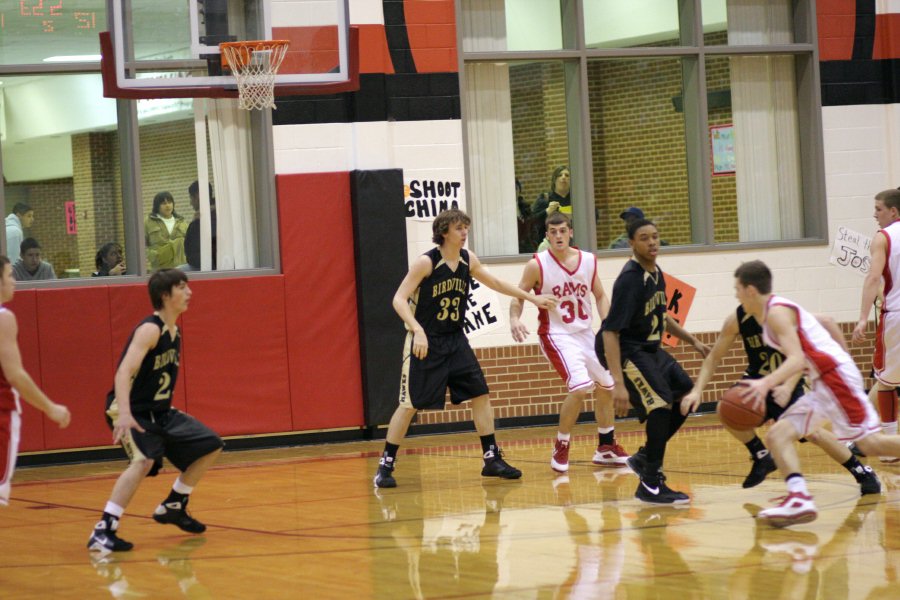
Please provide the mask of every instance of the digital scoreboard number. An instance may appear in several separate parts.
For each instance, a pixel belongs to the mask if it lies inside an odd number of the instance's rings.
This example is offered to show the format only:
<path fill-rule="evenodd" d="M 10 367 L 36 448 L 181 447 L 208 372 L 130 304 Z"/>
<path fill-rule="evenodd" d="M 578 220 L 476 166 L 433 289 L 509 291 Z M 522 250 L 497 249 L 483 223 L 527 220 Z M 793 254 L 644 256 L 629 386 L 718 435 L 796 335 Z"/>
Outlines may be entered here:
<path fill-rule="evenodd" d="M 84 8 L 91 3 L 68 0 L 18 0 L 16 9 L 7 8 L 0 13 L 0 29 L 12 31 L 19 27 L 26 27 L 31 30 L 36 29 L 42 33 L 49 34 L 61 32 L 96 32 L 98 25 L 98 21 L 105 23 L 105 10 L 98 16 L 98 11 Z"/>

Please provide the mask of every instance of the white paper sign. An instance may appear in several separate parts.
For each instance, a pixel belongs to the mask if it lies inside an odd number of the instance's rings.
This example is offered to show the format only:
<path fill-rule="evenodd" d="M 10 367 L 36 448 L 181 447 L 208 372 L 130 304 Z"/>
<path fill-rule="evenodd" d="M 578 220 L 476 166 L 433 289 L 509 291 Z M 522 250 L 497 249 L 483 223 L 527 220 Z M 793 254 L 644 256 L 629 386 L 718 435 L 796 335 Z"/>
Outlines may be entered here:
<path fill-rule="evenodd" d="M 871 261 L 870 254 L 871 238 L 842 226 L 837 230 L 829 262 L 832 264 L 852 270 L 861 276 L 867 275 L 870 269 Z"/>
<path fill-rule="evenodd" d="M 471 339 L 495 330 L 504 326 L 504 321 L 501 314 L 498 296 L 495 292 L 472 278 L 470 282 L 470 289 L 464 328 L 467 337 Z"/>
<path fill-rule="evenodd" d="M 413 179 L 405 182 L 404 197 L 407 219 L 431 222 L 442 211 L 453 208 L 461 208 L 463 192 L 461 181 L 422 179 Z"/>

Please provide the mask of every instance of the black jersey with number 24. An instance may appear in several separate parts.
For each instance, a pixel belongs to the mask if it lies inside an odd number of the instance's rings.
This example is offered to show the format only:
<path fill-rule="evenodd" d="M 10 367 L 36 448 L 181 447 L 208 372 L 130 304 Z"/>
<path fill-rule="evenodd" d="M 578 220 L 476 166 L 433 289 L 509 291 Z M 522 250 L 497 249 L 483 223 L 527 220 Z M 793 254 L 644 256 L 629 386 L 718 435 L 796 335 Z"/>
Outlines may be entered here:
<path fill-rule="evenodd" d="M 614 283 L 609 314 L 602 324 L 602 331 L 618 332 L 620 345 L 623 359 L 637 350 L 654 352 L 659 349 L 662 334 L 665 328 L 665 319 L 667 303 L 665 279 L 661 269 L 657 268 L 654 274 L 649 273 L 636 261 L 632 259 L 627 262 Z"/>
<path fill-rule="evenodd" d="M 171 409 L 171 397 L 177 378 L 180 359 L 181 336 L 177 328 L 173 338 L 165 328 L 165 324 L 156 313 L 142 320 L 135 328 L 126 344 L 119 361 L 119 365 L 124 358 L 138 328 L 150 322 L 160 328 L 160 337 L 155 347 L 146 354 L 133 380 L 130 395 L 131 414 L 150 411 L 157 412 Z M 114 389 L 110 394 L 111 399 L 114 395 Z"/>
<path fill-rule="evenodd" d="M 416 319 L 428 335 L 454 333 L 462 330 L 465 322 L 465 312 L 468 298 L 470 277 L 469 254 L 465 249 L 460 251 L 460 259 L 454 272 L 442 257 L 439 248 L 434 248 L 425 254 L 432 262 L 432 272 L 428 277 L 424 278 L 410 300 Z"/>

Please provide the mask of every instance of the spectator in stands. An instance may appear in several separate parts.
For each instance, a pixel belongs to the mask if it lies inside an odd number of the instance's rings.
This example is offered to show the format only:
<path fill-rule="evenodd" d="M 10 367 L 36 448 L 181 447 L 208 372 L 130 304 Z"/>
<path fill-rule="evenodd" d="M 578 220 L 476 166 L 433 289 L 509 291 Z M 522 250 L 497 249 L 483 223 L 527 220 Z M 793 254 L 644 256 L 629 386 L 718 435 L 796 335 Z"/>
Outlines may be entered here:
<path fill-rule="evenodd" d="M 564 165 L 556 168 L 552 173 L 550 190 L 549 194 L 542 194 L 537 198 L 532 206 L 532 214 L 540 225 L 538 232 L 539 245 L 538 252 L 550 246 L 546 239 L 546 226 L 545 222 L 548 216 L 558 211 L 572 217 L 571 184 L 571 173 L 569 168 Z"/>
<path fill-rule="evenodd" d="M 145 221 L 145 238 L 148 259 L 151 269 L 172 268 L 187 263 L 184 248 L 184 240 L 187 230 L 187 223 L 175 210 L 174 198 L 171 193 L 165 191 L 157 193 L 154 198 L 152 211 Z"/>
<path fill-rule="evenodd" d="M 624 232 L 609 245 L 610 249 L 630 248 L 629 240 L 627 232 L 629 225 L 636 220 L 645 218 L 644 212 L 640 208 L 632 206 L 628 208 L 620 214 L 620 218 L 624 221 Z M 664 240 L 660 240 L 660 246 L 669 246 L 668 242 Z"/>
<path fill-rule="evenodd" d="M 200 217 L 199 181 L 194 181 L 188 189 L 191 205 L 194 211 L 194 218 L 188 226 L 185 237 L 184 246 L 187 263 L 193 270 L 201 270 L 200 228 L 201 224 Z M 212 259 L 211 268 L 216 269 L 216 259 L 217 245 L 216 241 L 217 227 L 215 201 L 211 184 L 209 184 L 209 191 L 211 232 L 211 255 Z"/>
<path fill-rule="evenodd" d="M 21 242 L 20 249 L 20 257 L 13 266 L 13 273 L 16 280 L 21 282 L 26 281 L 56 279 L 56 275 L 51 264 L 42 260 L 41 246 L 35 239 L 30 237 L 25 239 Z"/>
<path fill-rule="evenodd" d="M 522 183 L 517 179 L 515 179 L 517 210 L 517 220 L 519 253 L 531 254 L 535 251 L 541 240 L 540 229 L 546 226 L 536 218 L 532 213 L 532 207 L 525 199 L 522 192 Z"/>
<path fill-rule="evenodd" d="M 7 256 L 13 261 L 19 254 L 21 244 L 24 238 L 24 229 L 28 229 L 32 226 L 34 218 L 34 212 L 30 205 L 20 202 L 14 205 L 13 212 L 6 217 Z"/>
<path fill-rule="evenodd" d="M 108 242 L 102 246 L 98 251 L 95 258 L 96 272 L 92 273 L 92 277 L 123 275 L 127 271 L 122 248 L 117 242 Z"/>

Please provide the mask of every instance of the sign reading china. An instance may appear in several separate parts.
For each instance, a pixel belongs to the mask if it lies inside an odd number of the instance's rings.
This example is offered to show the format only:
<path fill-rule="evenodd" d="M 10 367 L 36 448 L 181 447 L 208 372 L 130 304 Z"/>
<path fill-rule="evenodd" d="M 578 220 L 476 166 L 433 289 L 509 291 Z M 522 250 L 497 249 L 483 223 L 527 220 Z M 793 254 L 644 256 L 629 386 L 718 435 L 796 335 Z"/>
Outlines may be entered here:
<path fill-rule="evenodd" d="M 453 208 L 459 208 L 462 197 L 461 181 L 418 179 L 413 179 L 406 184 L 404 190 L 406 213 L 408 219 L 423 221 L 431 221 L 442 211 Z"/>
<path fill-rule="evenodd" d="M 667 297 L 667 314 L 684 327 L 690 309 L 696 292 L 695 288 L 671 275 L 665 274 Z M 674 348 L 680 340 L 667 332 L 663 334 L 662 343 Z"/>

